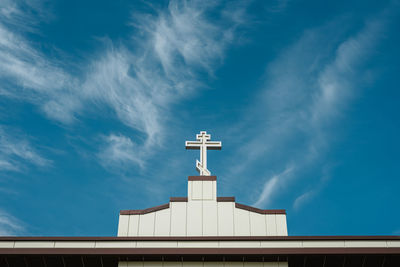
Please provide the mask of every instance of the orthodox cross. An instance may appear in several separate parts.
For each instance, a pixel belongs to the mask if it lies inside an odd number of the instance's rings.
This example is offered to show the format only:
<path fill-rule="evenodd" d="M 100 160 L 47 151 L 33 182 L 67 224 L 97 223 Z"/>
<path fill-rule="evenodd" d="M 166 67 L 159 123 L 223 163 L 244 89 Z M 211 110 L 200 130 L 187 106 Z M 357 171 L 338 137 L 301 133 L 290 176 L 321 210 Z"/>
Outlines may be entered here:
<path fill-rule="evenodd" d="M 196 160 L 196 168 L 198 172 L 199 172 L 201 176 L 210 176 L 211 174 L 210 172 L 207 168 L 207 149 L 214 150 L 221 150 L 222 146 L 222 145 L 221 141 L 210 141 L 211 137 L 212 136 L 205 131 L 201 131 L 199 132 L 201 133 L 196 135 L 196 140 L 198 141 L 186 141 L 185 143 L 186 149 L 199 149 L 200 151 L 200 161 Z"/>

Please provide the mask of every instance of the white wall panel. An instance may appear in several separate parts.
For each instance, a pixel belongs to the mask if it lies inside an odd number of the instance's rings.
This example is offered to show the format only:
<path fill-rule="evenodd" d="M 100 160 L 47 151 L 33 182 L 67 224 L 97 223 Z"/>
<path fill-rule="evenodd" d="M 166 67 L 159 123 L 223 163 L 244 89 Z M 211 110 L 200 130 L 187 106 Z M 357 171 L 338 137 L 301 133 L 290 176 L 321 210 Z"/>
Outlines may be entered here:
<path fill-rule="evenodd" d="M 178 241 L 178 244 L 177 242 L 178 247 L 191 248 L 215 248 L 219 247 L 219 241 L 200 241 L 202 242 L 194 241 Z"/>
<path fill-rule="evenodd" d="M 19 241 L 14 243 L 14 248 L 33 248 L 31 247 L 38 248 L 52 248 L 55 246 L 55 242 L 41 241 Z M 75 243 L 77 242 L 72 242 Z"/>
<path fill-rule="evenodd" d="M 267 235 L 270 236 L 275 236 L 277 235 L 276 218 L 275 214 L 267 214 L 265 217 L 266 221 Z"/>
<path fill-rule="evenodd" d="M 138 235 L 141 236 L 154 236 L 154 230 L 155 216 L 155 212 L 151 212 L 153 213 L 144 214 L 139 216 L 139 230 Z"/>
<path fill-rule="evenodd" d="M 288 267 L 288 262 L 279 262 L 278 265 L 280 267 Z"/>
<path fill-rule="evenodd" d="M 170 234 L 170 214 L 171 212 L 169 208 L 167 209 L 161 210 L 156 212 L 155 215 L 155 231 L 154 235 L 157 236 L 169 236 Z"/>
<path fill-rule="evenodd" d="M 234 235 L 237 236 L 250 236 L 250 224 L 249 211 L 244 210 L 236 208 L 235 207 L 234 214 Z"/>
<path fill-rule="evenodd" d="M 346 240 L 345 243 L 345 247 L 385 247 L 387 246 L 386 241 L 350 241 Z"/>
<path fill-rule="evenodd" d="M 266 234 L 266 226 L 265 215 L 253 212 L 251 212 L 249 213 L 250 217 L 250 235 L 253 236 L 265 236 Z"/>
<path fill-rule="evenodd" d="M 218 235 L 221 236 L 233 236 L 234 234 L 234 211 L 235 207 L 234 206 L 234 202 L 219 202 L 217 203 L 218 207 Z"/>
<path fill-rule="evenodd" d="M 202 236 L 202 201 L 191 201 L 187 203 L 187 235 L 190 236 Z"/>
<path fill-rule="evenodd" d="M 143 267 L 161 267 L 163 266 L 163 262 L 157 261 L 144 261 Z"/>
<path fill-rule="evenodd" d="M 56 241 L 54 245 L 54 248 L 95 248 L 95 241 Z"/>
<path fill-rule="evenodd" d="M 400 247 L 400 241 L 394 240 L 390 240 L 385 243 L 387 243 L 387 247 Z"/>
<path fill-rule="evenodd" d="M 136 241 L 96 241 L 95 246 L 95 248 L 132 248 L 136 247 Z"/>
<path fill-rule="evenodd" d="M 246 262 L 245 260 L 244 265 L 244 267 L 263 267 L 263 262 Z"/>
<path fill-rule="evenodd" d="M 239 262 L 225 262 L 225 267 L 242 267 L 245 265 L 243 264 L 245 263 L 241 262 L 237 261 Z"/>
<path fill-rule="evenodd" d="M 202 182 L 204 181 L 193 181 L 191 182 L 192 186 L 192 199 L 195 200 L 201 200 L 202 198 Z"/>
<path fill-rule="evenodd" d="M 128 262 L 128 265 L 126 266 L 131 267 L 143 267 L 144 263 L 140 261 L 136 262 L 134 261 L 132 262 Z"/>
<path fill-rule="evenodd" d="M 195 262 L 197 261 L 192 261 L 194 262 L 183 262 L 182 265 L 183 266 L 181 267 L 203 267 L 203 262 L 199 261 Z M 176 262 L 174 266 L 180 266 L 181 266 L 181 265 L 179 265 L 179 262 Z"/>
<path fill-rule="evenodd" d="M 203 267 L 224 267 L 224 263 L 223 261 L 213 262 L 208 262 L 206 261 L 203 263 Z"/>
<path fill-rule="evenodd" d="M 183 262 L 172 262 L 166 261 L 163 263 L 163 267 L 183 267 Z"/>
<path fill-rule="evenodd" d="M 306 242 L 302 242 L 304 248 L 305 247 L 340 247 L 344 247 L 344 242 L 343 240 L 329 241 L 313 241 L 309 240 Z"/>
<path fill-rule="evenodd" d="M 203 200 L 211 200 L 213 199 L 214 191 L 214 187 L 213 183 L 216 181 L 202 181 L 203 195 Z"/>
<path fill-rule="evenodd" d="M 120 215 L 119 217 L 118 232 L 117 236 L 126 236 L 128 235 L 128 231 L 129 215 Z"/>
<path fill-rule="evenodd" d="M 276 221 L 277 235 L 280 236 L 286 236 L 288 235 L 287 231 L 286 216 L 287 215 L 281 214 L 276 214 Z"/>
<path fill-rule="evenodd" d="M 235 248 L 259 248 L 260 246 L 260 241 L 219 241 L 219 247 L 224 248 L 234 247 Z"/>
<path fill-rule="evenodd" d="M 185 236 L 186 234 L 186 208 L 187 203 L 185 202 L 172 202 L 170 203 L 171 211 L 171 236 Z"/>
<path fill-rule="evenodd" d="M 215 201 L 203 201 L 203 236 L 217 236 L 218 234 L 218 209 L 217 202 Z"/>
<path fill-rule="evenodd" d="M 282 241 L 277 240 L 273 241 L 261 241 L 261 247 L 266 248 L 301 248 L 302 246 L 302 241 Z"/>
<path fill-rule="evenodd" d="M 14 241 L 0 241 L 0 248 L 13 248 L 14 246 Z"/>
<path fill-rule="evenodd" d="M 139 216 L 141 215 L 129 215 L 128 237 L 129 236 L 137 236 L 139 231 Z"/>

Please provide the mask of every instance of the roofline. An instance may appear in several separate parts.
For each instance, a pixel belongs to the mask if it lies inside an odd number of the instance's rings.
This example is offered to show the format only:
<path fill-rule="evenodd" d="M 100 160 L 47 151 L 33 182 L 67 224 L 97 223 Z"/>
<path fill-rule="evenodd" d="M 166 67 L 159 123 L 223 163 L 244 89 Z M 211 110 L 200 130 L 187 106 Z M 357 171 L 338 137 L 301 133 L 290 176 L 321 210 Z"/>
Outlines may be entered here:
<path fill-rule="evenodd" d="M 148 236 L 117 237 L 111 236 L 106 237 L 88 236 L 52 236 L 0 236 L 0 241 L 303 241 L 301 240 L 308 241 L 313 240 L 320 241 L 343 240 L 361 240 L 365 241 L 370 240 L 400 240 L 400 235 L 390 235 L 388 236 L 192 236 L 164 236 L 160 237 Z"/>
<path fill-rule="evenodd" d="M 400 248 L 373 248 L 367 247 L 369 248 L 0 248 L 0 255 L 83 255 L 128 255 L 132 256 L 137 255 L 144 256 L 149 255 L 154 256 L 181 255 L 201 255 L 205 256 L 210 255 L 233 255 L 237 256 L 244 255 L 295 255 L 338 254 L 400 254 Z"/>
<path fill-rule="evenodd" d="M 217 202 L 235 202 L 235 204 L 236 208 L 245 210 L 261 214 L 286 214 L 286 210 L 284 209 L 260 209 L 250 206 L 242 204 L 236 202 L 235 201 L 235 197 L 217 197 Z M 141 215 L 149 213 L 158 211 L 169 208 L 171 202 L 188 202 L 188 198 L 186 197 L 170 197 L 170 202 L 165 204 L 145 209 L 137 210 L 120 210 L 120 215 Z"/>

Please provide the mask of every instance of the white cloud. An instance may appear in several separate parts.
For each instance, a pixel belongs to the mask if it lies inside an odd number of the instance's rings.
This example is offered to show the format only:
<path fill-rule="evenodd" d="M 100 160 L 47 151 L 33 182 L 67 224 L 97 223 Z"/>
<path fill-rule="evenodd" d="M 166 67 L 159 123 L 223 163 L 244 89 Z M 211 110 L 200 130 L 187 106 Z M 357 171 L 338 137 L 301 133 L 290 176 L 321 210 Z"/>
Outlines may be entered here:
<path fill-rule="evenodd" d="M 321 167 L 315 164 L 324 157 L 331 142 L 331 136 L 334 126 L 344 113 L 346 108 L 355 95 L 361 92 L 356 88 L 363 85 L 363 63 L 373 52 L 374 45 L 380 37 L 383 25 L 377 20 L 365 24 L 364 28 L 349 38 L 339 41 L 341 33 L 337 32 L 340 27 L 335 23 L 305 32 L 303 36 L 293 45 L 283 51 L 276 61 L 269 65 L 267 71 L 267 83 L 256 109 L 251 111 L 252 119 L 245 118 L 246 122 L 239 126 L 240 131 L 255 138 L 248 140 L 238 153 L 242 155 L 242 164 L 235 167 L 231 173 L 237 176 L 252 169 L 256 164 L 267 163 L 272 170 L 281 169 L 291 165 L 294 171 L 291 175 L 276 175 L 264 182 L 263 189 L 254 205 L 263 206 L 268 205 L 275 196 L 280 192 L 277 188 L 287 188 L 299 178 L 305 170 L 315 167 L 314 171 L 322 171 L 325 163 L 320 162 Z M 293 206 L 297 207 L 316 194 L 311 191 L 298 196 Z M 255 117 L 259 127 L 252 127 L 254 114 L 259 114 L 262 118 Z"/>
<path fill-rule="evenodd" d="M 2 210 L 0 210 L 0 236 L 14 236 L 20 234 L 25 230 L 22 222 L 13 216 Z"/>
<path fill-rule="evenodd" d="M 265 182 L 264 185 L 263 189 L 257 200 L 253 205 L 256 206 L 266 206 L 270 204 L 272 199 L 272 198 L 280 188 L 281 187 L 285 184 L 283 181 L 288 179 L 293 171 L 293 167 L 288 167 L 282 172 L 272 177 Z"/>
<path fill-rule="evenodd" d="M 11 129 L 0 128 L 0 171 L 22 171 L 27 163 L 37 166 L 42 167 L 51 165 L 51 161 L 43 157 L 35 150 L 27 139 L 22 136 L 19 136 L 15 134 L 11 135 L 7 132 Z"/>
<path fill-rule="evenodd" d="M 68 72 L 60 62 L 47 57 L 36 48 L 35 44 L 30 42 L 15 30 L 15 25 L 20 25 L 19 17 L 21 12 L 18 5 L 13 5 L 12 9 L 4 7 L 1 11 L 8 16 L 0 22 L 0 79 L 11 85 L 0 88 L 0 95 L 22 99 L 38 105 L 49 118 L 65 123 L 73 123 L 78 117 L 87 115 L 86 110 L 93 110 L 103 105 L 110 107 L 120 121 L 146 138 L 136 144 L 135 151 L 146 150 L 143 155 L 148 155 L 152 148 L 160 146 L 165 135 L 168 122 L 172 119 L 169 113 L 171 106 L 201 88 L 201 83 L 197 77 L 197 72 L 213 73 L 214 68 L 222 62 L 227 45 L 231 42 L 236 28 L 243 20 L 243 7 L 234 9 L 230 6 L 212 1 L 179 1 L 171 0 L 167 9 L 155 9 L 155 14 L 133 14 L 134 33 L 130 42 L 119 42 L 118 46 L 111 42 L 104 50 L 87 62 L 81 64 L 83 76 L 77 77 Z M 208 15 L 213 10 L 213 19 Z M 215 12 L 215 6 L 219 11 Z M 93 112 L 89 114 L 100 114 Z"/>
<path fill-rule="evenodd" d="M 116 135 L 112 134 L 105 138 L 106 145 L 103 151 L 99 155 L 102 164 L 106 167 L 111 167 L 118 166 L 119 169 L 125 165 L 129 165 L 134 164 L 138 165 L 143 168 L 144 164 L 142 151 L 138 149 L 137 145 L 129 138 L 121 135 Z"/>

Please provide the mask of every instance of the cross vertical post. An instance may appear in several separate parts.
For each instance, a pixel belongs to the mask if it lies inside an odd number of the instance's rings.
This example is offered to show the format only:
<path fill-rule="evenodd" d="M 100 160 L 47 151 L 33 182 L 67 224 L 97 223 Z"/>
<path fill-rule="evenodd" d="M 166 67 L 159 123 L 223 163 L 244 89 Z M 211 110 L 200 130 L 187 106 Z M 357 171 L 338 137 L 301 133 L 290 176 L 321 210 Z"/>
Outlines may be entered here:
<path fill-rule="evenodd" d="M 198 172 L 199 172 L 201 176 L 210 176 L 211 172 L 207 169 L 207 149 L 216 150 L 221 150 L 222 146 L 222 145 L 221 141 L 210 141 L 211 137 L 212 136 L 205 131 L 201 131 L 199 132 L 201 133 L 196 135 L 196 141 L 186 141 L 185 144 L 186 149 L 199 149 L 200 151 L 200 161 L 196 160 L 196 168 Z"/>

